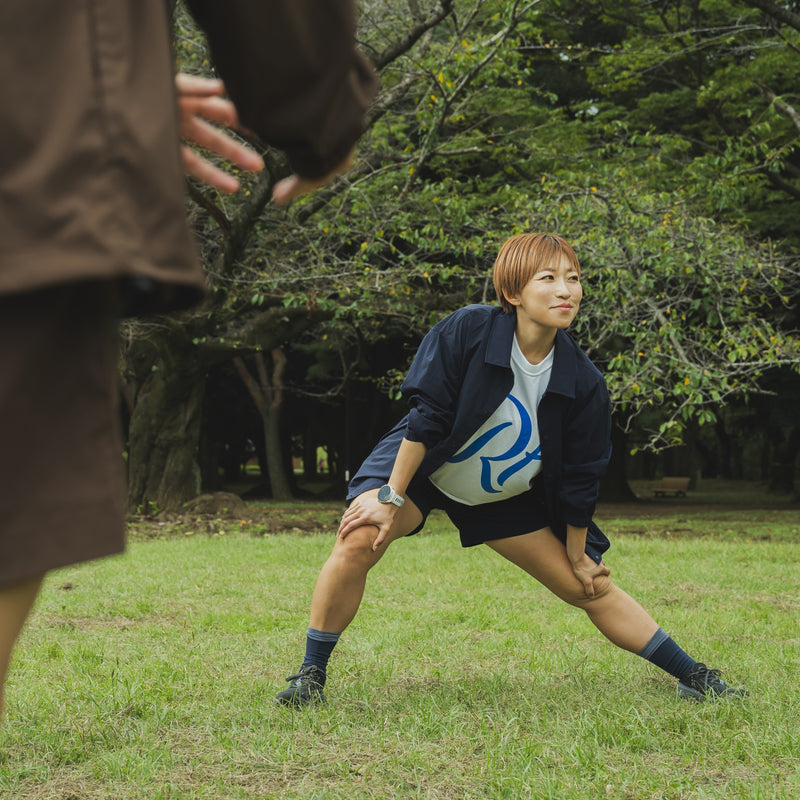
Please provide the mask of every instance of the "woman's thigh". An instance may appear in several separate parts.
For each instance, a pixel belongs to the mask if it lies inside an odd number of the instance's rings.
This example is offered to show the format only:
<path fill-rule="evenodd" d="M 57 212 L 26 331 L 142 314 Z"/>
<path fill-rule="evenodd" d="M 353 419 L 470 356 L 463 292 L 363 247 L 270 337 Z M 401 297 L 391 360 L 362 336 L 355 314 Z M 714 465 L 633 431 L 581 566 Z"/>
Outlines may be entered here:
<path fill-rule="evenodd" d="M 499 554 L 525 571 L 561 599 L 573 604 L 582 605 L 587 599 L 583 585 L 575 575 L 564 545 L 547 527 L 534 532 L 518 536 L 489 541 L 485 544 Z"/>

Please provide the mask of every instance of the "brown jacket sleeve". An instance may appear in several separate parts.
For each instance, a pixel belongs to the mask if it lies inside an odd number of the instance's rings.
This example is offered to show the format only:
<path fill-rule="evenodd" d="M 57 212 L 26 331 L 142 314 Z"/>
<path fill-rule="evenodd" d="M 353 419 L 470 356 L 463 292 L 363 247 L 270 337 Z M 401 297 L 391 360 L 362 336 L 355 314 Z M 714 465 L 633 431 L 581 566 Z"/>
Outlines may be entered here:
<path fill-rule="evenodd" d="M 327 174 L 345 158 L 362 132 L 364 114 L 377 91 L 378 81 L 367 61 L 354 47 L 355 15 L 352 0 L 187 0 L 191 11 L 208 36 L 214 62 L 238 111 L 243 125 L 252 130 L 268 144 L 285 151 L 293 170 L 304 178 L 318 178 Z"/>

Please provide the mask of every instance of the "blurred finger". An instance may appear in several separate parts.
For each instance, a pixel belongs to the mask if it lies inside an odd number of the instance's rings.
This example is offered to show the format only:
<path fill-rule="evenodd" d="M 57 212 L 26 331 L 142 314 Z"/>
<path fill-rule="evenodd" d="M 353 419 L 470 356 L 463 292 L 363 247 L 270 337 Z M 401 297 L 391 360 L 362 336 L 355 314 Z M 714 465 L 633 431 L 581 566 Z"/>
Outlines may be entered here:
<path fill-rule="evenodd" d="M 305 190 L 302 185 L 307 183 L 294 174 L 277 182 L 273 188 L 272 197 L 276 205 L 283 206 L 288 204 L 297 197 L 303 194 Z"/>
<path fill-rule="evenodd" d="M 206 119 L 228 127 L 238 127 L 239 121 L 235 106 L 229 101 L 217 96 L 213 97 L 182 97 L 179 102 L 183 125 L 189 124 L 194 120 L 200 118 Z"/>
<path fill-rule="evenodd" d="M 205 96 L 218 95 L 224 94 L 225 90 L 223 82 L 219 79 L 215 79 L 184 73 L 178 73 L 175 77 L 175 84 L 179 93 L 183 95 Z"/>
<path fill-rule="evenodd" d="M 191 147 L 184 145 L 182 149 L 183 166 L 186 173 L 204 183 L 225 193 L 235 193 L 239 187 L 239 182 L 236 178 L 217 167 L 197 154 Z"/>
<path fill-rule="evenodd" d="M 226 160 L 244 169 L 256 172 L 262 170 L 264 165 L 262 158 L 250 148 L 236 140 L 224 132 L 196 118 L 188 128 L 184 130 L 184 135 L 198 145 L 217 154 Z"/>
<path fill-rule="evenodd" d="M 273 188 L 273 200 L 277 206 L 287 205 L 296 198 L 327 184 L 340 174 L 347 170 L 352 165 L 354 158 L 354 151 L 351 151 L 329 174 L 317 179 L 304 179 L 294 174 L 277 182 Z"/>

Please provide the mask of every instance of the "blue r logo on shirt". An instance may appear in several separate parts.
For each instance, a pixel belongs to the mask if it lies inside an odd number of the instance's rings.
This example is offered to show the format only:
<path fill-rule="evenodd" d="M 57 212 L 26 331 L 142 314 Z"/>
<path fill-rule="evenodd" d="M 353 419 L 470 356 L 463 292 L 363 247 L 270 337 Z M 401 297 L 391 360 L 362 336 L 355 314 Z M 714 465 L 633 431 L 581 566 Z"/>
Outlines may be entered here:
<path fill-rule="evenodd" d="M 513 475 L 534 460 L 541 460 L 541 447 L 537 446 L 532 452 L 524 452 L 530 441 L 533 425 L 531 417 L 521 402 L 510 393 L 507 398 L 512 401 L 520 416 L 520 433 L 512 445 L 503 453 L 491 456 L 480 456 L 481 466 L 481 488 L 488 493 L 499 493 L 500 489 L 494 487 L 492 479 L 492 463 L 509 461 L 521 455 L 519 460 L 502 470 L 497 477 L 496 485 L 500 487 Z M 472 443 L 450 458 L 448 463 L 461 463 L 473 457 L 483 449 L 503 430 L 513 423 L 505 422 L 490 429 L 480 436 Z"/>

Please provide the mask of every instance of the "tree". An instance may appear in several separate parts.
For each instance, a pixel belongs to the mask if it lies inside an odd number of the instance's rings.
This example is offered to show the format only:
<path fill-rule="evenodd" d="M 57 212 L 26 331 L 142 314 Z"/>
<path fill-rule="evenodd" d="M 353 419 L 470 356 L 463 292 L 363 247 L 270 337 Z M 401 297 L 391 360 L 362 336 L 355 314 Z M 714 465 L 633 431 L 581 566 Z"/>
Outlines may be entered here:
<path fill-rule="evenodd" d="M 132 338 L 129 353 L 141 388 L 157 379 L 182 384 L 164 398 L 193 398 L 213 362 L 281 349 L 291 361 L 300 347 L 324 360 L 329 391 L 349 392 L 360 381 L 382 380 L 391 393 L 421 335 L 438 319 L 463 303 L 492 301 L 490 266 L 501 241 L 518 230 L 556 230 L 574 242 L 585 264 L 587 298 L 575 334 L 607 373 L 618 422 L 625 431 L 647 419 L 646 442 L 655 447 L 679 442 L 690 426 L 712 424 L 720 402 L 760 390 L 762 374 L 778 365 L 796 366 L 798 344 L 791 334 L 791 306 L 797 286 L 797 262 L 790 250 L 759 243 L 744 227 L 749 191 L 772 192 L 762 166 L 743 160 L 761 147 L 786 148 L 784 140 L 761 140 L 729 151 L 756 129 L 745 122 L 726 141 L 719 113 L 677 114 L 691 105 L 686 93 L 703 94 L 691 64 L 720 38 L 698 30 L 688 38 L 669 20 L 685 7 L 679 2 L 652 5 L 493 0 L 363 3 L 361 39 L 381 71 L 383 86 L 352 172 L 285 212 L 268 205 L 269 189 L 284 168 L 274 153 L 267 153 L 268 171 L 235 200 L 223 200 L 193 186 L 194 220 L 213 287 L 209 303 L 174 326 L 155 324 Z M 138 473 L 166 440 L 184 451 L 170 502 L 186 500 L 195 426 L 178 440 L 167 425 L 162 434 L 146 436 L 147 445 L 131 456 L 132 488 L 142 486 Z M 159 354 L 175 346 L 193 370 L 167 369 L 134 353 Z M 365 363 L 365 354 L 383 340 L 409 345 L 379 365 Z M 714 157 L 734 174 L 736 189 L 720 189 L 709 168 Z M 736 66 L 735 51 L 710 57 L 712 77 Z M 166 419 L 172 408 L 149 412 L 135 403 L 133 417 Z M 146 503 L 148 494 L 131 493 L 131 505 Z M 667 22 L 674 28 L 666 38 L 656 34 Z M 719 2 L 715 12 L 728 13 L 734 4 Z M 654 116 L 668 108 L 676 119 Z M 756 89 L 747 102 L 764 101 Z"/>
<path fill-rule="evenodd" d="M 169 322 L 161 321 L 130 326 L 126 350 L 126 372 L 136 389 L 130 429 L 129 464 L 130 475 L 128 505 L 133 510 L 153 505 L 162 509 L 178 506 L 197 490 L 196 469 L 199 430 L 195 423 L 196 411 L 188 416 L 194 424 L 183 423 L 177 436 L 174 421 L 186 419 L 188 410 L 180 408 L 184 398 L 192 398 L 192 408 L 199 408 L 206 372 L 218 360 L 260 350 L 269 352 L 295 337 L 301 331 L 338 312 L 329 304 L 318 302 L 311 293 L 303 300 L 302 286 L 323 250 L 308 235 L 316 215 L 338 194 L 365 175 L 380 174 L 380 167 L 364 158 L 351 177 L 320 193 L 287 216 L 285 212 L 267 208 L 272 185 L 285 169 L 276 153 L 266 153 L 267 167 L 261 179 L 251 181 L 240 200 L 223 200 L 193 185 L 189 191 L 196 205 L 194 222 L 212 283 L 212 294 L 202 309 Z M 407 28 L 388 28 L 377 24 L 371 44 L 376 63 L 389 80 L 369 122 L 372 127 L 393 109 L 403 107 L 413 86 L 431 78 L 408 60 L 400 79 L 393 79 L 393 66 L 411 50 L 423 53 L 432 46 L 434 29 L 444 18 L 456 19 L 453 0 L 439 0 L 433 3 L 397 4 L 413 23 Z M 182 35 L 178 36 L 182 58 L 200 66 L 208 57 L 188 19 L 178 8 L 176 19 Z M 268 271 L 266 252 L 282 286 L 268 294 L 260 290 L 261 276 Z M 527 6 L 514 2 L 510 11 L 503 11 L 510 27 L 518 23 Z M 476 21 L 503 4 L 478 2 L 470 18 Z M 284 302 L 287 279 L 293 279 L 293 298 Z M 392 18 L 391 8 L 382 8 L 380 20 Z M 484 64 L 472 65 L 471 74 L 476 76 Z"/>
<path fill-rule="evenodd" d="M 669 144 L 670 169 L 653 172 L 663 190 L 683 188 L 693 192 L 695 202 L 706 213 L 748 226 L 756 235 L 791 239 L 798 244 L 793 205 L 800 196 L 800 164 L 797 151 L 798 131 L 791 119 L 792 105 L 782 98 L 795 92 L 799 38 L 795 24 L 798 14 L 767 0 L 757 2 L 672 0 L 657 4 L 592 2 L 578 3 L 567 0 L 551 4 L 555 14 L 551 29 L 575 42 L 576 47 L 559 49 L 569 66 L 582 75 L 581 94 L 559 97 L 572 114 L 585 115 L 598 126 L 600 134 L 609 123 L 621 123 L 629 133 L 660 138 L 662 150 Z M 773 13 L 758 14 L 754 7 Z"/>
<path fill-rule="evenodd" d="M 263 353 L 259 352 L 254 355 L 257 379 L 250 372 L 241 356 L 233 357 L 233 363 L 258 410 L 263 425 L 267 466 L 273 498 L 277 500 L 289 500 L 292 496 L 291 488 L 285 468 L 281 446 L 280 425 L 285 396 L 283 378 L 287 360 L 282 348 L 277 347 L 272 350 L 273 371 L 271 381 L 268 375 Z"/>

